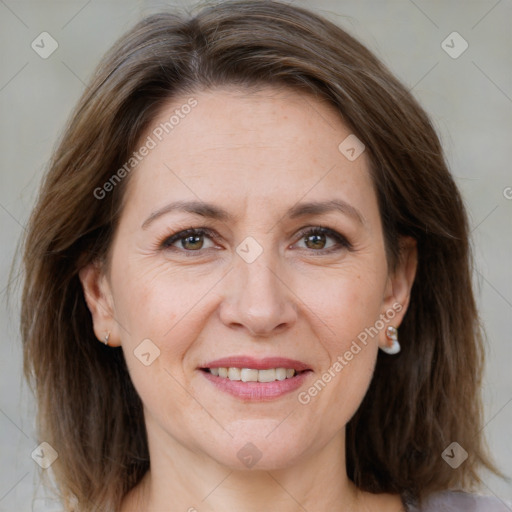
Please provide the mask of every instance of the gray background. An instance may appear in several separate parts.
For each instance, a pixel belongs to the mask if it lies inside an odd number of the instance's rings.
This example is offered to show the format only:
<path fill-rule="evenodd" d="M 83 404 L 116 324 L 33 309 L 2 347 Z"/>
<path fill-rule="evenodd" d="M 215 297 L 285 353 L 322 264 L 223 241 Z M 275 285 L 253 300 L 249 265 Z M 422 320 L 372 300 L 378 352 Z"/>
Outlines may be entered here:
<path fill-rule="evenodd" d="M 497 462 L 507 475 L 512 475 L 512 374 L 511 370 L 512 286 L 511 257 L 512 245 L 512 114 L 511 32 L 512 0 L 446 1 L 437 0 L 351 1 L 322 0 L 315 3 L 295 0 L 296 4 L 315 8 L 356 36 L 379 56 L 413 92 L 429 113 L 441 136 L 452 171 L 467 203 L 471 220 L 477 270 L 475 274 L 479 305 L 488 336 L 488 360 L 483 392 L 486 410 L 485 434 Z M 40 1 L 0 0 L 0 51 L 2 66 L 0 72 L 0 213 L 1 239 L 0 262 L 1 380 L 0 403 L 0 511 L 31 511 L 33 491 L 38 488 L 33 510 L 59 510 L 58 505 L 44 497 L 36 465 L 30 456 L 37 443 L 34 431 L 34 403 L 21 375 L 22 360 L 18 327 L 18 278 L 9 275 L 10 266 L 36 194 L 43 168 L 70 112 L 99 59 L 117 37 L 143 15 L 170 3 L 145 1 Z M 31 42 L 43 31 L 48 31 L 58 43 L 58 48 L 48 59 L 42 59 L 31 47 Z M 512 485 L 484 473 L 485 485 L 481 492 L 495 495 L 504 500 L 512 500 Z M 455 60 L 442 49 L 441 42 L 455 30 L 469 43 L 469 48 Z M 5 289 L 10 281 L 14 286 L 9 306 Z M 186 7 L 192 3 L 174 2 Z"/>

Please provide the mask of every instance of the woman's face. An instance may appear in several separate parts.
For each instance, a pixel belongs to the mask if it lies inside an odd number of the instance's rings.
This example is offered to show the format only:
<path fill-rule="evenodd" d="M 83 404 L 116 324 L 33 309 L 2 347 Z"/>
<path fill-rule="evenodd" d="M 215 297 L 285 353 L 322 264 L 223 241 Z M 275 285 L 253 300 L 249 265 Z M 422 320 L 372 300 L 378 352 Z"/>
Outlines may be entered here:
<path fill-rule="evenodd" d="M 255 92 L 243 92 L 225 88 L 193 94 L 196 104 L 187 96 L 172 100 L 141 139 L 140 147 L 151 138 L 155 142 L 130 176 L 124 208 L 113 242 L 108 273 L 98 275 L 92 266 L 81 274 L 94 320 L 95 333 L 101 338 L 110 330 L 110 344 L 122 346 L 131 377 L 143 403 L 150 447 L 173 453 L 187 453 L 201 461 L 212 460 L 232 468 L 283 468 L 314 456 L 335 436 L 344 436 L 344 427 L 359 406 L 371 380 L 379 344 L 386 345 L 385 327 L 401 323 L 412 282 L 411 265 L 401 265 L 392 276 L 388 271 L 380 216 L 365 152 L 331 107 L 308 95 L 270 88 Z M 161 127 L 178 110 L 179 114 L 166 134 Z M 297 375 L 285 380 L 286 372 L 274 368 L 296 369 Z M 246 382 L 228 378 L 270 380 L 274 382 Z M 182 233 L 186 229 L 205 230 L 200 232 Z"/>

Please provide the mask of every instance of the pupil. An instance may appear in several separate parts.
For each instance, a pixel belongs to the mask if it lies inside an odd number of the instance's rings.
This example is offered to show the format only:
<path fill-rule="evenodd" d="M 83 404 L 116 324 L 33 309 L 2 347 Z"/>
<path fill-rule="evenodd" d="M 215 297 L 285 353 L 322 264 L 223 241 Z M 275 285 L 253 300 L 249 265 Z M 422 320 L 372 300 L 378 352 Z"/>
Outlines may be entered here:
<path fill-rule="evenodd" d="M 325 235 L 321 234 L 314 234 L 307 237 L 306 238 L 306 243 L 311 242 L 315 247 L 313 248 L 318 248 L 322 249 L 325 244 Z M 317 246 L 320 245 L 320 247 Z"/>
<path fill-rule="evenodd" d="M 183 244 L 182 244 L 184 248 L 199 249 L 202 247 L 201 235 L 192 235 L 187 237 L 183 240 Z M 187 244 L 192 244 L 192 247 L 187 247 Z M 199 242 L 199 246 L 194 246 L 194 244 L 198 244 Z"/>

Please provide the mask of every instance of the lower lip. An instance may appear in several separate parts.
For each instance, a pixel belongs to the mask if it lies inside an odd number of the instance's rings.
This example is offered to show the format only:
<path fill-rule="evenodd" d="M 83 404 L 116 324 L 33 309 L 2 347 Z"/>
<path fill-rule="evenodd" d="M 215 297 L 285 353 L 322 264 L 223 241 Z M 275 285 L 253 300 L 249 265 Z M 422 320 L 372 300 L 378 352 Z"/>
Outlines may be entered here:
<path fill-rule="evenodd" d="M 256 402 L 261 401 L 269 401 L 280 397 L 297 389 L 302 385 L 311 371 L 305 371 L 291 378 L 288 378 L 282 381 L 274 381 L 265 383 L 255 382 L 251 382 L 233 381 L 227 378 L 215 376 L 207 371 L 199 370 L 203 375 L 220 390 L 230 394 L 235 397 L 243 400 Z"/>

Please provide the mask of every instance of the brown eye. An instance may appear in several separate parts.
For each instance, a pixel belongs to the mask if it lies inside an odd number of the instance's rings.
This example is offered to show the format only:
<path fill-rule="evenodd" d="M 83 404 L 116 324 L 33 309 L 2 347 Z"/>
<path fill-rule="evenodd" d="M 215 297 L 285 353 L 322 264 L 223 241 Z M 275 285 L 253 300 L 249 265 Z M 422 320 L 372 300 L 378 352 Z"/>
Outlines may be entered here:
<path fill-rule="evenodd" d="M 214 236 L 213 232 L 204 228 L 191 228 L 177 233 L 165 239 L 160 245 L 160 249 L 187 252 L 199 252 L 203 249 L 206 250 L 212 248 L 213 244 L 212 239 Z M 205 239 L 211 241 L 209 246 L 205 245 Z"/>
<path fill-rule="evenodd" d="M 202 248 L 204 244 L 203 236 L 201 235 L 191 235 L 181 239 L 181 244 L 184 249 L 191 250 L 197 250 Z"/>
<path fill-rule="evenodd" d="M 308 248 L 313 249 L 324 249 L 326 244 L 326 238 L 325 234 L 318 234 L 314 233 L 316 234 L 312 234 L 305 236 L 304 240 Z"/>
<path fill-rule="evenodd" d="M 351 250 L 352 246 L 348 240 L 341 234 L 329 228 L 321 227 L 316 227 L 314 228 L 307 228 L 300 233 L 301 238 L 300 243 L 304 242 L 306 249 L 310 249 L 310 252 L 322 254 L 343 250 Z"/>

